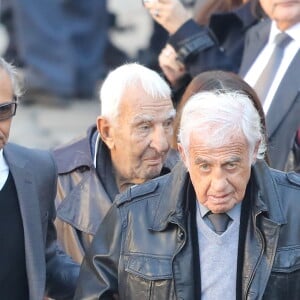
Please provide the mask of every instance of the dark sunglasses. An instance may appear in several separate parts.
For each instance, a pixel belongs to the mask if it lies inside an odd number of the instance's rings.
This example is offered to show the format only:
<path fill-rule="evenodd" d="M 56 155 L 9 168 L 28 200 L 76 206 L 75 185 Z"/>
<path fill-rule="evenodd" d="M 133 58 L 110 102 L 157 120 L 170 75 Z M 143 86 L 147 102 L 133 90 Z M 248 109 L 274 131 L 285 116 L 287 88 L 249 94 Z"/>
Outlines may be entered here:
<path fill-rule="evenodd" d="M 0 121 L 6 120 L 12 117 L 16 114 L 17 104 L 17 98 L 15 97 L 14 96 L 13 101 L 6 103 L 0 105 Z"/>

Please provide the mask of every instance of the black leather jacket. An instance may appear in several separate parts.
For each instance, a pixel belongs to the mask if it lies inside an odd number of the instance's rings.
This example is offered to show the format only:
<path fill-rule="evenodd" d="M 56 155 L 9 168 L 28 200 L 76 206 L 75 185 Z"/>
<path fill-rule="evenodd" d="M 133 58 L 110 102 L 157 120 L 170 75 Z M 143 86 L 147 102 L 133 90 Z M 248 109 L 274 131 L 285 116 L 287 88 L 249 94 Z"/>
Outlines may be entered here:
<path fill-rule="evenodd" d="M 114 199 L 118 192 L 117 187 L 111 187 L 111 194 L 108 193 L 103 183 L 106 177 L 110 177 L 112 171 L 110 162 L 111 160 L 106 147 L 104 143 L 100 140 L 98 150 L 95 149 L 95 137 L 96 127 L 93 126 L 89 128 L 86 136 L 54 150 L 54 156 L 58 170 L 58 191 L 55 201 L 57 212 L 57 217 L 55 223 L 57 230 L 58 239 L 63 249 L 67 253 L 76 261 L 81 263 L 86 250 L 89 246 L 100 223 L 111 206 Z M 178 154 L 173 150 L 168 157 L 161 172 L 165 174 L 169 172 L 179 159 Z M 96 151 L 101 159 L 100 165 L 106 163 L 100 174 L 96 169 L 93 162 L 94 151 Z M 111 186 L 113 186 L 114 180 L 111 180 Z"/>
<path fill-rule="evenodd" d="M 157 178 L 139 186 L 134 186 L 118 196 L 98 231 L 82 266 L 75 299 L 115 299 L 115 294 L 121 299 L 139 300 L 144 299 L 175 299 L 188 300 L 201 299 L 196 293 L 200 288 L 195 277 L 198 265 L 192 243 L 196 236 L 192 229 L 193 225 L 190 209 L 186 209 L 186 203 L 189 177 L 183 165 L 179 163 L 170 174 Z M 271 169 L 262 161 L 258 161 L 252 169 L 251 182 L 251 193 L 247 187 L 247 197 L 252 199 L 247 209 L 248 217 L 240 222 L 245 224 L 245 230 L 241 263 L 239 270 L 240 286 L 238 299 L 274 299 L 300 299 L 300 177 L 295 173 L 285 173 Z"/>

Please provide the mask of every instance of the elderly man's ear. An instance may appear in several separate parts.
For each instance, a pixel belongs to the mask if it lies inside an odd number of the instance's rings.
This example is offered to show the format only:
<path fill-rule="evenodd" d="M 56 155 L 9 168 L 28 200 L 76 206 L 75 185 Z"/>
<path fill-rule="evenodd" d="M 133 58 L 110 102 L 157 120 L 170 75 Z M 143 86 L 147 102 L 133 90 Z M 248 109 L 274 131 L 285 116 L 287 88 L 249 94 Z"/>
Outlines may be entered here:
<path fill-rule="evenodd" d="M 107 146 L 110 150 L 113 149 L 114 145 L 113 133 L 113 129 L 109 121 L 105 117 L 99 116 L 97 119 L 97 128 L 102 140 Z"/>
<path fill-rule="evenodd" d="M 180 144 L 182 143 L 177 143 L 177 148 L 179 152 L 181 159 L 186 167 L 186 168 L 188 167 L 186 154 L 182 145 Z"/>
<path fill-rule="evenodd" d="M 252 156 L 252 159 L 251 164 L 254 165 L 256 163 L 257 157 L 258 152 L 261 141 L 260 141 L 256 143 Z"/>

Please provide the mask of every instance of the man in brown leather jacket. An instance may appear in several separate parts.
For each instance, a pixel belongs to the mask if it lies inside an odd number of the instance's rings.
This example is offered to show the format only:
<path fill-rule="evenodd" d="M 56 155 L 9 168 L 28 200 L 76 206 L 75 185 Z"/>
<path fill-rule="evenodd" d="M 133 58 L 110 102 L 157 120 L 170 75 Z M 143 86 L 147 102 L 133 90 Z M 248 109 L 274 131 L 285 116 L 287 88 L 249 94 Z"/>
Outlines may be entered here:
<path fill-rule="evenodd" d="M 103 221 L 83 262 L 74 299 L 121 299 L 140 300 L 183 299 L 187 300 L 202 299 L 265 299 L 269 300 L 300 299 L 299 277 L 300 273 L 300 204 L 300 177 L 295 173 L 285 173 L 269 168 L 262 159 L 265 149 L 262 126 L 259 115 L 246 94 L 223 90 L 197 93 L 187 102 L 182 114 L 178 148 L 184 162 L 179 164 L 168 174 L 131 188 L 117 197 L 112 207 Z"/>
<path fill-rule="evenodd" d="M 58 191 L 56 199 L 57 215 L 56 225 L 58 234 L 58 238 L 64 250 L 80 263 L 100 223 L 111 206 L 114 199 L 117 194 L 132 185 L 142 183 L 150 179 L 169 172 L 178 159 L 177 153 L 169 148 L 173 133 L 173 121 L 175 114 L 171 99 L 171 92 L 169 87 L 163 79 L 155 72 L 138 64 L 132 63 L 120 67 L 111 72 L 103 83 L 100 94 L 101 102 L 101 114 L 97 120 L 97 126 L 92 126 L 88 131 L 87 136 L 55 150 L 54 154 L 59 173 L 58 184 Z"/>

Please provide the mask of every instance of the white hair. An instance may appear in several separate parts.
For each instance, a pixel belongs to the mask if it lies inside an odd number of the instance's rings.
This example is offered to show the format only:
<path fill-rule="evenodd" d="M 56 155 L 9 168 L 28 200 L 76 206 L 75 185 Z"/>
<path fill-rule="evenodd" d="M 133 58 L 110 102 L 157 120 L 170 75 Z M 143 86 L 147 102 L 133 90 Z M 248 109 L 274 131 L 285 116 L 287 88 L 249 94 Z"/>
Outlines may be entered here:
<path fill-rule="evenodd" d="M 155 98 L 171 98 L 171 90 L 169 86 L 163 78 L 156 72 L 148 68 L 137 63 L 129 63 L 121 66 L 110 72 L 104 81 L 101 88 L 100 93 L 101 111 L 101 115 L 111 119 L 116 117 L 119 112 L 119 107 L 120 101 L 127 87 L 132 85 L 141 84 L 141 85 L 145 92 Z"/>
<path fill-rule="evenodd" d="M 264 137 L 264 131 L 259 114 L 249 97 L 245 94 L 241 92 L 228 90 L 200 92 L 190 98 L 185 105 L 182 113 L 178 138 L 186 154 L 189 146 L 191 133 L 196 131 L 200 134 L 208 130 L 211 132 L 209 144 L 216 147 L 224 144 L 231 137 L 237 134 L 243 134 L 249 146 L 250 155 L 254 150 L 258 142 L 259 144 L 257 158 L 263 158 L 266 149 Z"/>
<path fill-rule="evenodd" d="M 0 68 L 2 68 L 8 75 L 11 81 L 12 85 L 13 92 L 14 96 L 19 97 L 22 95 L 22 87 L 20 74 L 18 74 L 18 72 L 16 68 L 11 64 L 6 61 L 1 57 L 0 58 Z"/>

